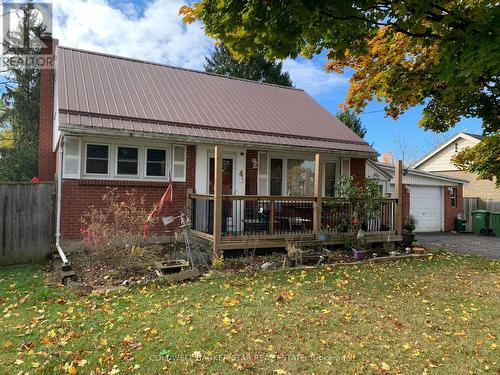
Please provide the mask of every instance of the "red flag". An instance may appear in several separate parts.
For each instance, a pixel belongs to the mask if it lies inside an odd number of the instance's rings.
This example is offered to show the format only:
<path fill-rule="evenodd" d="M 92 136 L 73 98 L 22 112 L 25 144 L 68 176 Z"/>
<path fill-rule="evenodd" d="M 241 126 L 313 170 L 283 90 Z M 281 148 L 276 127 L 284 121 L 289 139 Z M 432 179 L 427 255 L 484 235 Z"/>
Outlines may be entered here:
<path fill-rule="evenodd" d="M 143 238 L 146 239 L 148 235 L 149 231 L 148 225 L 152 220 L 154 218 L 159 216 L 162 208 L 165 203 L 168 202 L 172 202 L 173 196 L 173 185 L 171 179 L 170 180 L 166 190 L 164 194 L 160 200 L 155 206 L 153 210 L 149 215 L 144 225 L 143 232 Z"/>

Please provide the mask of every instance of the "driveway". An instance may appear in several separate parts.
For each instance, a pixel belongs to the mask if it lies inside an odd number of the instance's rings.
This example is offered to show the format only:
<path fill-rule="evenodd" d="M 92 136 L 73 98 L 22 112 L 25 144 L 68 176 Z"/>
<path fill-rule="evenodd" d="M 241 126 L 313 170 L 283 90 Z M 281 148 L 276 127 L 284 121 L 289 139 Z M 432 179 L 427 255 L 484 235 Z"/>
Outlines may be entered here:
<path fill-rule="evenodd" d="M 416 233 L 415 239 L 424 247 L 434 250 L 440 249 L 455 252 L 481 256 L 496 259 L 500 259 L 500 237 L 493 237 L 479 236 L 469 233 L 463 233 L 459 234 L 455 233 Z"/>

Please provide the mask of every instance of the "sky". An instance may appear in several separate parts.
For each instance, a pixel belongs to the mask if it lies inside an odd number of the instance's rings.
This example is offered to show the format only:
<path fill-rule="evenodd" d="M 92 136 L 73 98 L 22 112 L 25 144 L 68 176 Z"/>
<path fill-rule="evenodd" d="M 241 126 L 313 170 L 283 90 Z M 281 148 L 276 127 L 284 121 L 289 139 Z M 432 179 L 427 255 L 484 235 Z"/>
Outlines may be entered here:
<path fill-rule="evenodd" d="M 184 25 L 178 13 L 180 6 L 186 3 L 186 0 L 54 0 L 53 34 L 61 45 L 103 52 L 189 68 L 202 69 L 205 58 L 213 48 L 215 41 L 206 36 L 200 23 Z M 423 107 L 416 107 L 408 111 L 396 121 L 385 117 L 383 110 L 383 103 L 371 102 L 361 116 L 362 122 L 368 131 L 365 138 L 381 154 L 391 149 L 396 157 L 400 157 L 403 149 L 408 159 L 418 159 L 438 144 L 459 131 L 481 133 L 481 123 L 479 119 L 464 119 L 453 129 L 446 133 L 437 135 L 419 128 L 417 124 Z M 348 73 L 343 75 L 324 72 L 325 57 L 323 53 L 310 60 L 301 58 L 283 61 L 284 70 L 289 72 L 295 86 L 303 89 L 313 97 L 324 107 L 333 114 L 337 113 L 340 105 L 346 96 L 349 85 Z"/>

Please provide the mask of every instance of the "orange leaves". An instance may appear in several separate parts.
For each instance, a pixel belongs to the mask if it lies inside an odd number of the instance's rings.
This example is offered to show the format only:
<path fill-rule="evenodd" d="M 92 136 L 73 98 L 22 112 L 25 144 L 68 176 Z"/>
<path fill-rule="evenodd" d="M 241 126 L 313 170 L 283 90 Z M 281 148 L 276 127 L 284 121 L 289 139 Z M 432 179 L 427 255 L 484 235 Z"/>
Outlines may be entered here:
<path fill-rule="evenodd" d="M 183 23 L 188 24 L 194 23 L 198 17 L 201 12 L 203 7 L 203 3 L 195 3 L 192 7 L 185 5 L 181 6 L 179 10 L 179 15 L 182 16 Z"/>
<path fill-rule="evenodd" d="M 2 348 L 7 350 L 11 348 L 12 346 L 12 342 L 9 340 L 5 341 L 2 345 Z"/>

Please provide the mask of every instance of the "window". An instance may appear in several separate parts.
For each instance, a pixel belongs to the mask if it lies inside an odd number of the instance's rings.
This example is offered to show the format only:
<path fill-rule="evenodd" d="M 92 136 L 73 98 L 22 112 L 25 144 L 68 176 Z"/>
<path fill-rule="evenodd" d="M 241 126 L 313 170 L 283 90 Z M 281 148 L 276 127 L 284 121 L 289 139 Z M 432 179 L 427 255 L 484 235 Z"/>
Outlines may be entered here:
<path fill-rule="evenodd" d="M 117 149 L 117 175 L 138 175 L 138 148 L 134 147 L 126 147 L 118 146 Z"/>
<path fill-rule="evenodd" d="M 186 177 L 186 146 L 178 145 L 173 145 L 173 176 L 172 181 L 185 181 Z"/>
<path fill-rule="evenodd" d="M 268 189 L 268 160 L 267 153 L 263 152 L 259 152 L 258 155 L 258 194 L 263 195 L 267 195 Z"/>
<path fill-rule="evenodd" d="M 328 197 L 334 197 L 335 195 L 336 179 L 336 163 L 329 162 L 325 162 L 325 196 Z"/>
<path fill-rule="evenodd" d="M 148 148 L 146 151 L 146 171 L 145 175 L 149 177 L 166 177 L 166 168 L 167 162 L 166 158 L 167 152 L 165 149 L 156 149 Z"/>
<path fill-rule="evenodd" d="M 450 190 L 449 188 L 450 197 L 450 201 L 451 207 L 457 207 L 457 188 L 451 188 Z"/>
<path fill-rule="evenodd" d="M 109 148 L 109 146 L 107 145 L 87 144 L 86 149 L 86 168 L 85 172 L 88 174 L 108 174 Z"/>
<path fill-rule="evenodd" d="M 271 159 L 271 168 L 270 173 L 271 177 L 270 186 L 270 195 L 282 195 L 283 172 L 283 159 Z"/>
<path fill-rule="evenodd" d="M 314 196 L 314 161 L 309 160 L 287 159 L 287 195 L 292 196 Z"/>

